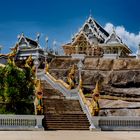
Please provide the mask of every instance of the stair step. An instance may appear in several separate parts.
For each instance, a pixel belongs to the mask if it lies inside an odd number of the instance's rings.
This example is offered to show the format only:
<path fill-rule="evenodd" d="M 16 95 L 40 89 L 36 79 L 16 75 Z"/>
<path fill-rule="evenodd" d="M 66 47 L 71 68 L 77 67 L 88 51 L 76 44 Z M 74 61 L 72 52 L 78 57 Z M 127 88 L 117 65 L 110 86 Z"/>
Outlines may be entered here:
<path fill-rule="evenodd" d="M 63 121 L 64 122 L 60 121 L 45 121 L 44 124 L 46 122 L 48 124 L 81 124 L 81 122 L 75 121 L 71 122 Z M 82 121 L 82 125 L 85 125 L 83 124 L 87 125 L 88 124 L 89 126 L 89 122 Z"/>
<path fill-rule="evenodd" d="M 71 128 L 63 127 L 65 128 L 60 128 L 56 127 L 58 128 L 55 127 L 53 128 L 46 128 L 46 130 L 89 130 L 89 128 L 77 128 L 79 127 L 75 128 Z"/>
<path fill-rule="evenodd" d="M 76 126 L 81 127 L 88 127 L 89 125 L 90 124 L 86 124 L 76 123 L 77 124 L 68 123 L 62 124 L 64 123 L 55 123 L 57 124 L 52 123 L 48 123 L 46 124 L 48 128 L 50 125 L 51 127 L 56 126 L 63 126 L 68 127 L 69 124 L 71 128 L 72 127 L 78 127 Z"/>
<path fill-rule="evenodd" d="M 52 87 L 51 86 L 47 81 L 42 81 L 44 96 L 43 100 L 44 114 L 43 125 L 46 131 L 47 130 L 89 130 L 89 127 L 90 125 L 86 115 L 83 111 L 78 100 L 66 99 L 61 92 L 60 92 Z"/>
<path fill-rule="evenodd" d="M 66 117 L 64 116 L 68 117 L 66 116 L 70 117 L 68 116 L 80 117 L 78 116 L 82 117 L 85 117 L 86 115 L 81 113 L 80 115 L 80 113 L 74 114 L 73 113 L 67 114 L 60 114 L 62 113 L 58 114 L 49 114 L 47 113 L 44 115 L 49 116 L 54 116 L 52 117 L 57 116 L 55 117 L 62 116 Z"/>
<path fill-rule="evenodd" d="M 69 125 L 65 126 L 67 125 L 63 126 L 59 125 L 58 127 L 54 125 L 50 125 L 45 128 L 78 128 L 76 129 L 81 128 L 89 128 L 88 124 L 87 126 L 77 126 L 79 125 L 75 126 L 67 126 Z"/>

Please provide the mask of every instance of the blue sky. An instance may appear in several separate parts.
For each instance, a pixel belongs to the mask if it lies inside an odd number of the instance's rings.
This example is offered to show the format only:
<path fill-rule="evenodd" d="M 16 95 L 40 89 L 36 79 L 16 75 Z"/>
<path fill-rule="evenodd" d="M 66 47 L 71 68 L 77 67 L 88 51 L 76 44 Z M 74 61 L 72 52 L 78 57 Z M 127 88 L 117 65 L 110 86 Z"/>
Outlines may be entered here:
<path fill-rule="evenodd" d="M 37 32 L 41 33 L 40 43 L 43 48 L 45 45 L 45 40 L 46 34 L 49 38 L 49 45 L 50 47 L 54 39 L 56 40 L 58 45 L 62 44 L 68 41 L 70 41 L 72 34 L 76 33 L 88 17 L 91 11 L 93 17 L 104 27 L 106 23 L 112 23 L 115 27 L 119 26 L 123 26 L 126 31 L 135 35 L 139 34 L 140 28 L 140 14 L 139 10 L 140 0 L 25 0 L 21 1 L 17 0 L 1 0 L 0 3 L 0 43 L 3 47 L 2 53 L 6 53 L 9 52 L 9 48 L 13 46 L 17 40 L 17 35 L 23 32 L 27 36 L 34 39 L 36 38 L 36 34 Z"/>

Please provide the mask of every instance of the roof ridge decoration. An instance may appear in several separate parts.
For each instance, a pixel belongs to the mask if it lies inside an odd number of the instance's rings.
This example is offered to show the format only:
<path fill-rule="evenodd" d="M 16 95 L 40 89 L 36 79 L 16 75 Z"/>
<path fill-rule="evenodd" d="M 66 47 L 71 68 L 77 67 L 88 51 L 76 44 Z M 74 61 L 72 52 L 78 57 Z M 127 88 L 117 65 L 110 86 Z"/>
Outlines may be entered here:
<path fill-rule="evenodd" d="M 20 43 L 23 38 L 25 42 L 25 44 L 26 42 L 29 47 L 29 43 L 26 38 L 23 32 L 20 34 L 22 35 L 18 35 L 18 45 Z"/>
<path fill-rule="evenodd" d="M 92 41 L 93 38 L 97 38 L 99 42 L 102 42 L 102 44 L 109 35 L 109 33 L 105 30 L 104 29 L 94 18 L 90 15 L 83 25 L 79 30 L 79 32 L 74 35 L 74 38 L 82 31 L 83 31 L 90 41 L 91 43 Z M 71 41 L 73 42 L 74 39 Z"/>
<path fill-rule="evenodd" d="M 109 36 L 105 41 L 105 44 L 111 44 L 109 45 L 113 44 L 118 43 L 122 45 L 128 50 L 132 53 L 132 51 L 130 49 L 122 40 L 116 33 L 115 29 L 113 26 L 112 32 Z"/>
<path fill-rule="evenodd" d="M 105 41 L 106 45 L 107 44 L 117 43 L 124 44 L 122 41 L 122 39 L 117 35 L 114 27 L 113 28 L 112 32 L 109 36 Z"/>
<path fill-rule="evenodd" d="M 20 44 L 22 42 L 22 38 L 27 45 L 29 48 L 31 45 L 31 44 L 38 48 L 40 48 L 39 39 L 40 35 L 38 32 L 37 37 L 35 40 L 25 36 L 23 32 L 21 35 L 18 35 L 17 39 L 18 37 L 18 42 L 16 43 Z"/>

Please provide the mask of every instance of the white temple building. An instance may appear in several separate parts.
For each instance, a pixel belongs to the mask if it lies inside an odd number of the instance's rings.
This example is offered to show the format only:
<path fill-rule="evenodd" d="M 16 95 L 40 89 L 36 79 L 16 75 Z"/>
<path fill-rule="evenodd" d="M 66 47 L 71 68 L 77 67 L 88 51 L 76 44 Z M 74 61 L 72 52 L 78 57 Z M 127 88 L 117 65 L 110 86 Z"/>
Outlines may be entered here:
<path fill-rule="evenodd" d="M 114 30 L 113 31 L 110 35 L 92 16 L 89 16 L 89 17 L 84 24 L 80 29 L 78 33 L 76 33 L 70 42 L 62 46 L 64 50 L 65 55 L 80 54 L 84 54 L 88 56 L 94 56 L 110 58 L 127 57 L 132 53 L 132 52 L 127 45 L 123 43 L 120 37 L 116 34 Z"/>

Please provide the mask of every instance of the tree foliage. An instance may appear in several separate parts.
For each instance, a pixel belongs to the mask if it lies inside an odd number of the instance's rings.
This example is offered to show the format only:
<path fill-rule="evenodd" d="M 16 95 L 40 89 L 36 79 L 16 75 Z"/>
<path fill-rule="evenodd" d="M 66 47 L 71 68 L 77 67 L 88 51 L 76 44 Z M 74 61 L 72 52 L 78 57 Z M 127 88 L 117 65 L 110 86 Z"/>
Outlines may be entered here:
<path fill-rule="evenodd" d="M 15 65 L 12 63 L 8 63 L 4 68 L 0 68 L 0 92 L 1 102 L 3 102 L 6 104 L 5 107 L 5 112 L 13 113 L 18 114 L 26 114 L 31 113 L 33 111 L 33 108 L 32 109 L 30 107 L 31 106 L 33 107 L 33 105 L 31 105 L 31 102 L 33 102 L 32 95 L 33 97 L 34 88 L 32 71 L 28 68 L 24 68 L 24 69 L 19 68 Z M 30 109 L 32 110 L 31 111 L 30 113 Z"/>

